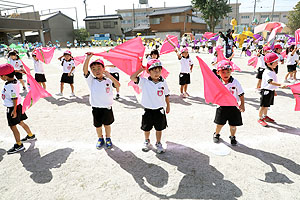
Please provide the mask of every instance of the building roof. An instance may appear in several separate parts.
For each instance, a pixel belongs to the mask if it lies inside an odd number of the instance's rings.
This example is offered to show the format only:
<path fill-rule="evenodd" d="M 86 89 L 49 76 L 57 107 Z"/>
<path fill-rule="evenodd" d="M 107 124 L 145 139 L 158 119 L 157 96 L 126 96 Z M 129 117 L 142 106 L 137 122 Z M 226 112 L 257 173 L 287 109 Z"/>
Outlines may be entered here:
<path fill-rule="evenodd" d="M 193 23 L 197 23 L 206 24 L 206 23 L 202 18 L 198 17 L 192 16 L 192 21 Z"/>
<path fill-rule="evenodd" d="M 43 15 L 40 16 L 40 20 L 42 21 L 46 21 L 58 15 L 61 15 L 65 17 L 71 19 L 69 20 L 75 21 L 75 20 L 64 14 L 59 11 L 57 12 L 51 13 Z"/>
<path fill-rule="evenodd" d="M 163 9 L 158 10 L 154 10 L 153 13 L 149 14 L 149 16 L 163 15 L 167 14 L 180 13 L 188 11 L 193 9 L 192 6 L 184 6 L 180 7 L 175 7 Z"/>
<path fill-rule="evenodd" d="M 99 20 L 115 19 L 121 19 L 121 20 L 123 19 L 121 15 L 117 14 L 113 14 L 115 15 L 107 15 L 91 16 L 87 16 L 84 20 L 84 21 Z"/>
<path fill-rule="evenodd" d="M 140 25 L 138 26 L 133 28 L 132 31 L 142 31 L 150 29 L 150 26 L 148 25 Z"/>

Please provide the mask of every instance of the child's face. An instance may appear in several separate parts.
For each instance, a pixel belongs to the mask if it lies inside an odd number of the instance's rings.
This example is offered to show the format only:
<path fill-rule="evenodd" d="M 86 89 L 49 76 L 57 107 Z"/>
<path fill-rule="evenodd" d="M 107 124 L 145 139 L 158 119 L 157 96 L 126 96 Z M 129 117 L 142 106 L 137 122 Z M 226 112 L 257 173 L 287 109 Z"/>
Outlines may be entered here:
<path fill-rule="evenodd" d="M 160 78 L 161 74 L 162 68 L 157 67 L 157 68 L 152 69 L 149 71 L 148 69 L 147 71 L 150 75 L 150 77 L 154 80 L 158 80 Z"/>
<path fill-rule="evenodd" d="M 8 77 L 4 75 L 1 75 L 0 77 L 3 81 L 7 81 L 7 79 Z"/>
<path fill-rule="evenodd" d="M 227 82 L 229 79 L 231 75 L 231 69 L 226 69 L 218 71 L 218 75 L 222 78 L 223 81 Z"/>
<path fill-rule="evenodd" d="M 11 55 L 10 58 L 14 60 L 18 59 L 17 58 L 17 56 L 15 55 Z"/>
<path fill-rule="evenodd" d="M 38 61 L 36 60 L 38 60 L 36 56 L 33 55 L 32 58 L 33 56 L 34 60 Z"/>
<path fill-rule="evenodd" d="M 189 56 L 188 55 L 188 52 L 184 51 L 183 53 L 182 51 L 182 56 L 185 57 Z"/>
<path fill-rule="evenodd" d="M 282 49 L 277 49 L 277 52 L 280 53 L 282 52 Z"/>
<path fill-rule="evenodd" d="M 65 54 L 64 56 L 66 60 L 70 60 L 71 58 L 72 57 L 68 54 Z"/>
<path fill-rule="evenodd" d="M 268 64 L 267 64 L 271 69 L 275 69 L 276 68 L 278 64 L 278 60 L 272 63 Z"/>
<path fill-rule="evenodd" d="M 96 78 L 101 78 L 103 77 L 103 73 L 105 69 L 101 64 L 95 64 L 91 66 L 91 70 L 93 74 Z"/>
<path fill-rule="evenodd" d="M 152 54 L 151 57 L 153 59 L 157 59 L 158 56 L 156 54 Z"/>

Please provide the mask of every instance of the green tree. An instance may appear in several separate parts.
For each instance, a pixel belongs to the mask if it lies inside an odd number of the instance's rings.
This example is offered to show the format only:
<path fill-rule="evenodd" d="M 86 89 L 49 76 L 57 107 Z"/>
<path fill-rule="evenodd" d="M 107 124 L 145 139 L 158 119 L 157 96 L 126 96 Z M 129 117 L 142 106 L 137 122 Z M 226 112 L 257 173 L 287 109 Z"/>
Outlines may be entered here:
<path fill-rule="evenodd" d="M 299 1 L 293 9 L 293 10 L 289 12 L 288 18 L 289 22 L 288 20 L 288 27 L 292 30 L 290 31 L 294 32 L 298 29 L 300 28 L 300 1 Z"/>
<path fill-rule="evenodd" d="M 229 14 L 232 10 L 231 5 L 230 7 L 227 3 L 227 0 L 192 0 L 192 5 L 202 13 L 202 17 L 208 25 L 211 32 L 214 32 L 215 27 L 217 26 L 221 19 L 222 19 L 228 16 L 228 12 Z"/>
<path fill-rule="evenodd" d="M 76 40 L 83 41 L 87 40 L 90 36 L 89 32 L 85 29 L 83 28 L 78 29 L 74 30 L 74 36 Z"/>

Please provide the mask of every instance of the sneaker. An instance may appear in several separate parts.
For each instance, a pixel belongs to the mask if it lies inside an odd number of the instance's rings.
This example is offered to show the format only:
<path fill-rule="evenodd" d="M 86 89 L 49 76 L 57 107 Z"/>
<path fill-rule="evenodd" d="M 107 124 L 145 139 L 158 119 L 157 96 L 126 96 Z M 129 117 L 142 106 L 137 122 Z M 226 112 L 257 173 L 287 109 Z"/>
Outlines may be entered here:
<path fill-rule="evenodd" d="M 96 146 L 97 149 L 101 149 L 104 145 L 105 143 L 103 138 L 99 138 L 97 143 Z"/>
<path fill-rule="evenodd" d="M 23 87 L 23 91 L 27 91 L 26 87 Z"/>
<path fill-rule="evenodd" d="M 25 149 L 26 148 L 22 145 L 24 144 L 18 145 L 19 144 L 14 144 L 14 146 L 6 152 L 8 153 L 6 154 L 12 154 L 16 153 Z"/>
<path fill-rule="evenodd" d="M 106 138 L 106 146 L 108 149 L 112 148 L 113 145 L 110 138 Z"/>
<path fill-rule="evenodd" d="M 142 151 L 147 152 L 150 150 L 151 150 L 151 144 L 149 139 L 148 139 L 146 140 L 145 140 L 142 150 Z"/>
<path fill-rule="evenodd" d="M 218 134 L 214 133 L 213 138 L 214 143 L 219 143 L 220 139 L 220 134 Z"/>
<path fill-rule="evenodd" d="M 165 149 L 163 148 L 161 143 L 160 142 L 155 144 L 157 151 L 158 154 L 164 153 L 165 151 Z"/>
<path fill-rule="evenodd" d="M 290 81 L 286 80 L 284 80 L 284 83 L 290 83 Z"/>
<path fill-rule="evenodd" d="M 230 140 L 231 140 L 231 144 L 232 146 L 236 146 L 237 144 L 236 137 L 234 136 L 229 136 Z"/>
<path fill-rule="evenodd" d="M 263 120 L 265 119 L 259 119 L 258 122 L 260 124 L 264 127 L 268 126 L 268 124 Z"/>
<path fill-rule="evenodd" d="M 180 97 L 185 98 L 185 95 L 182 93 L 181 92 Z"/>
<path fill-rule="evenodd" d="M 273 123 L 275 122 L 275 120 L 267 116 L 266 116 L 262 119 L 266 122 L 270 122 Z"/>
<path fill-rule="evenodd" d="M 57 94 L 55 95 L 57 96 L 63 96 L 63 93 L 59 93 Z"/>
<path fill-rule="evenodd" d="M 118 93 L 115 98 L 115 100 L 117 100 L 121 97 L 120 96 Z"/>
<path fill-rule="evenodd" d="M 189 93 L 186 92 L 185 94 L 187 98 L 188 97 L 190 96 Z"/>
<path fill-rule="evenodd" d="M 28 135 L 24 138 L 20 140 L 23 142 L 28 141 L 32 141 L 37 139 L 34 134 L 32 136 L 28 136 Z"/>
<path fill-rule="evenodd" d="M 70 96 L 71 97 L 75 97 L 76 96 L 75 93 L 71 93 Z"/>

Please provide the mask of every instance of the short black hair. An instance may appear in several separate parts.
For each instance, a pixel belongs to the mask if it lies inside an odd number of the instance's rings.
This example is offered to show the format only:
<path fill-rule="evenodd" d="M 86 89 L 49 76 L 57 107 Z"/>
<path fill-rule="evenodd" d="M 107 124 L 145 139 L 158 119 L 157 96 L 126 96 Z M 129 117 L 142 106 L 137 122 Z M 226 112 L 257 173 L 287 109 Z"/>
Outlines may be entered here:
<path fill-rule="evenodd" d="M 159 57 L 159 53 L 157 49 L 155 49 L 151 51 L 150 55 L 157 55 L 157 60 Z"/>
<path fill-rule="evenodd" d="M 90 68 L 95 65 L 98 64 L 100 64 L 104 69 L 104 65 L 102 63 L 98 62 L 93 62 L 90 64 Z"/>
<path fill-rule="evenodd" d="M 149 68 L 149 73 L 151 70 L 158 69 L 156 68 L 162 69 L 162 66 L 156 66 L 154 67 L 150 69 Z"/>
<path fill-rule="evenodd" d="M 10 78 L 14 78 L 15 74 L 15 71 L 12 72 L 12 73 L 5 75 L 8 76 Z"/>
<path fill-rule="evenodd" d="M 17 51 L 16 50 L 12 50 L 14 51 L 10 51 L 8 54 L 8 57 L 13 56 L 17 56 L 17 59 L 21 59 L 20 58 Z"/>

